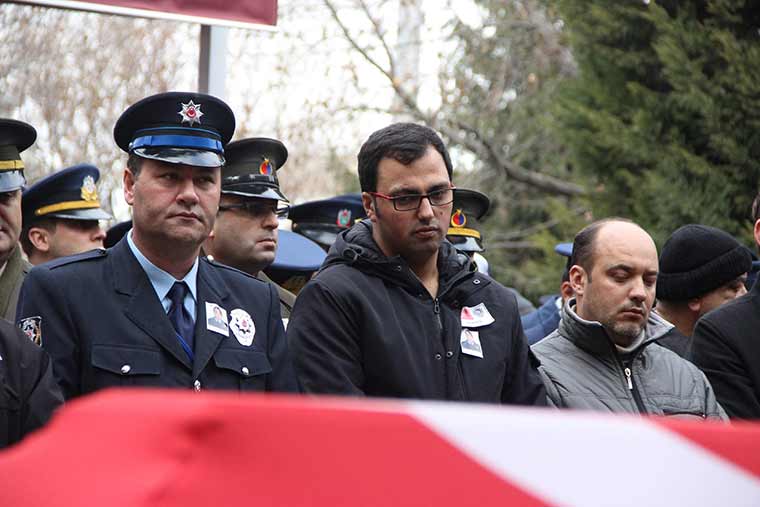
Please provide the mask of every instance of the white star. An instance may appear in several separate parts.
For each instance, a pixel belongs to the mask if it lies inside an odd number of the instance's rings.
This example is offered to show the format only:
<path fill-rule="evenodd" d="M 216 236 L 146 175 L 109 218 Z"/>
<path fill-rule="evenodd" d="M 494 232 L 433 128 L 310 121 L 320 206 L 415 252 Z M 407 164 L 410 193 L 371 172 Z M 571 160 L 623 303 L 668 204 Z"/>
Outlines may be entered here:
<path fill-rule="evenodd" d="M 205 114 L 201 110 L 201 104 L 195 105 L 191 99 L 188 104 L 181 103 L 182 109 L 178 113 L 182 118 L 182 123 L 188 122 L 191 126 L 195 123 L 201 124 L 200 118 Z"/>

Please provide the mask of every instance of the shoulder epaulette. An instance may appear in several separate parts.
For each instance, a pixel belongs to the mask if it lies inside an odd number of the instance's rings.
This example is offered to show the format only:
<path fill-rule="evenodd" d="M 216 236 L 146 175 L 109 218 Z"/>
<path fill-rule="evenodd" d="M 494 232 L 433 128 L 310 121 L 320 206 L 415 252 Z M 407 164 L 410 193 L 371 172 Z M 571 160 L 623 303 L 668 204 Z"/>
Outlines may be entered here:
<path fill-rule="evenodd" d="M 108 250 L 101 248 L 92 250 L 71 256 L 62 257 L 45 263 L 45 267 L 49 269 L 54 269 L 63 266 L 79 262 L 95 259 L 103 258 L 108 255 Z"/>

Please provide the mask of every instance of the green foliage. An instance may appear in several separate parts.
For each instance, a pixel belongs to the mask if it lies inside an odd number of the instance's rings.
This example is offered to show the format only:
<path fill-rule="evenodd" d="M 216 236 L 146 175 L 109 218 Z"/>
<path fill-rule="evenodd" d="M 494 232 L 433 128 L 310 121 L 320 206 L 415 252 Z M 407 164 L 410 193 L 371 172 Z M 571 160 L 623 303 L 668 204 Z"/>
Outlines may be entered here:
<path fill-rule="evenodd" d="M 475 132 L 511 163 L 524 169 L 573 181 L 575 177 L 565 162 L 566 153 L 552 126 L 555 121 L 553 106 L 558 85 L 574 73 L 574 62 L 563 39 L 558 16 L 540 0 L 508 1 L 500 0 L 478 0 L 483 26 L 472 27 L 460 22 L 452 27 L 452 35 L 458 42 L 458 49 L 442 73 L 450 79 L 444 86 L 444 111 L 459 124 L 467 127 L 464 131 Z M 492 201 L 492 211 L 483 228 L 487 256 L 494 277 L 506 285 L 514 286 L 535 303 L 540 295 L 557 292 L 564 262 L 553 250 L 556 243 L 571 240 L 576 231 L 584 224 L 584 202 L 553 196 L 524 184 L 509 179 L 501 168 L 490 166 L 482 160 L 471 160 L 462 156 L 455 175 L 455 182 L 459 187 L 476 189 L 488 194 Z M 455 152 L 457 140 L 453 139 L 451 144 Z"/>
<path fill-rule="evenodd" d="M 749 241 L 748 208 L 758 188 L 760 173 L 760 36 L 760 4 L 752 0 L 634 1 L 604 0 L 556 0 L 579 68 L 578 76 L 564 84 L 557 109 L 559 135 L 569 149 L 572 163 L 598 192 L 592 201 L 594 216 L 620 215 L 632 218 L 650 231 L 660 245 L 674 229 L 686 223 L 701 223 L 716 226 Z"/>

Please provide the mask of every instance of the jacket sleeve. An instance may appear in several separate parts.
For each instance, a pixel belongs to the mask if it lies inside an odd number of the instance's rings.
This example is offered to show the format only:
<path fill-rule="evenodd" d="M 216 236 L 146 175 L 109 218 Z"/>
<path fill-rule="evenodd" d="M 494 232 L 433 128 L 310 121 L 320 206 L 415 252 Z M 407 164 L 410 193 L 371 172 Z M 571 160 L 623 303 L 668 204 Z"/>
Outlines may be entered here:
<path fill-rule="evenodd" d="M 716 398 L 714 391 L 709 381 L 703 372 L 699 371 L 705 387 L 705 415 L 707 419 L 715 419 L 724 421 L 728 421 L 729 418 L 725 411 Z"/>
<path fill-rule="evenodd" d="M 529 348 L 522 326 L 520 318 L 514 318 L 511 331 L 512 348 L 509 363 L 509 370 L 502 391 L 502 403 L 525 405 L 546 406 L 546 392 L 537 369 L 540 363 L 538 359 Z"/>
<path fill-rule="evenodd" d="M 18 332 L 18 339 L 21 343 L 21 351 L 22 393 L 21 422 L 23 435 L 43 426 L 50 418 L 53 413 L 63 402 L 63 396 L 60 389 L 53 376 L 52 364 L 47 353 L 29 340 L 26 336 Z"/>
<path fill-rule="evenodd" d="M 273 284 L 267 284 L 270 294 L 269 330 L 268 355 L 273 370 L 267 379 L 267 391 L 286 392 L 300 392 L 286 338 L 280 311 L 280 301 L 276 290 Z"/>
<path fill-rule="evenodd" d="M 81 391 L 80 372 L 80 353 L 76 328 L 69 313 L 62 287 L 51 280 L 50 271 L 44 267 L 34 267 L 26 277 L 21 289 L 16 316 L 17 325 L 27 318 L 36 317 L 40 318 L 41 346 L 51 356 L 54 379 L 61 388 L 66 399 L 77 396 Z"/>
<path fill-rule="evenodd" d="M 745 361 L 741 354 L 724 334 L 710 320 L 700 319 L 695 329 L 692 350 L 694 362 L 706 375 L 714 391 L 717 400 L 731 418 L 753 418 L 760 414 L 760 402 L 749 377 Z"/>
<path fill-rule="evenodd" d="M 337 297 L 317 279 L 308 283 L 299 294 L 288 325 L 287 336 L 293 352 L 297 376 L 304 391 L 310 393 L 363 395 L 364 375 L 361 360 L 361 351 L 358 341 L 359 327 L 355 326 L 353 314 L 343 307 Z"/>

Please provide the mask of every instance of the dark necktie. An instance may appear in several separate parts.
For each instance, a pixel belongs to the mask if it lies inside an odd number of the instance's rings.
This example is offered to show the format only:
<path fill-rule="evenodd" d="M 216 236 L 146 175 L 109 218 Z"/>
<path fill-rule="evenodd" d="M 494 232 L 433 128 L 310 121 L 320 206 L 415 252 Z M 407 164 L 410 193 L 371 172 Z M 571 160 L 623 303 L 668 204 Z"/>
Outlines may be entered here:
<path fill-rule="evenodd" d="M 168 294 L 171 301 L 171 305 L 168 316 L 174 328 L 177 333 L 184 350 L 192 360 L 193 356 L 194 326 L 193 318 L 184 306 L 183 302 L 188 291 L 189 290 L 185 282 L 175 282 Z"/>

